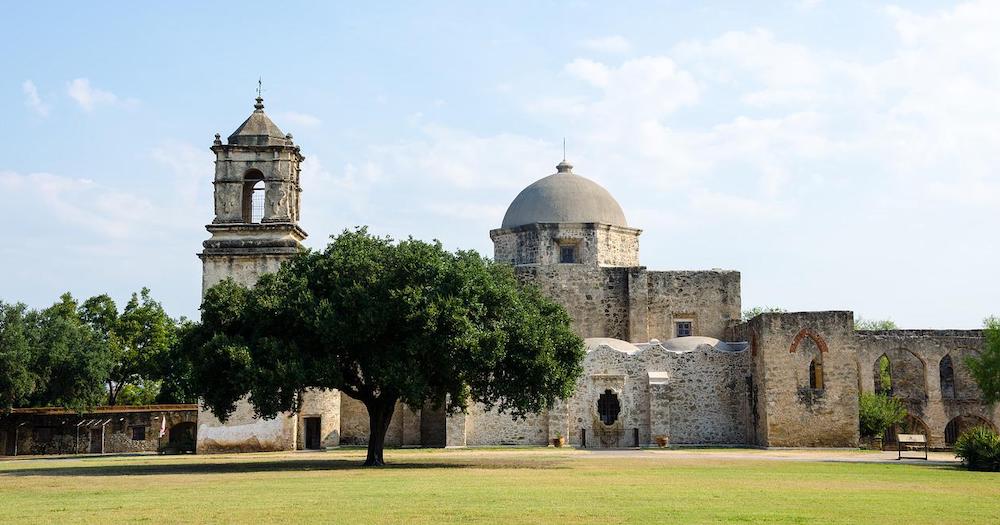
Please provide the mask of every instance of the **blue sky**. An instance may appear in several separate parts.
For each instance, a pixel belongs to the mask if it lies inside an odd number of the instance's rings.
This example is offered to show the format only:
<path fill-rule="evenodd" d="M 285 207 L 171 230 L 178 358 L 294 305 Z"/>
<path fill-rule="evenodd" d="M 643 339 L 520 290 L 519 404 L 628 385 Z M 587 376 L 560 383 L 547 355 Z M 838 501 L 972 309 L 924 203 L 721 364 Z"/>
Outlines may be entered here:
<path fill-rule="evenodd" d="M 1000 214 L 1000 3 L 801 1 L 783 2 L 496 2 L 405 2 L 368 6 L 285 2 L 222 4 L 171 2 L 136 8 L 134 3 L 26 3 L 8 6 L 0 23 L 0 118 L 5 128 L 0 145 L 0 185 L 7 225 L 0 251 L 0 299 L 44 306 L 66 290 L 82 297 L 106 291 L 121 300 L 144 285 L 175 315 L 196 316 L 200 291 L 199 249 L 211 216 L 212 136 L 230 134 L 251 111 L 258 76 L 263 77 L 266 110 L 284 131 L 293 133 L 306 156 L 302 223 L 316 248 L 331 234 L 364 223 L 377 233 L 441 240 L 447 246 L 493 253 L 488 235 L 520 188 L 555 170 L 564 136 L 576 172 L 604 184 L 621 203 L 631 224 L 643 229 L 641 259 L 650 269 L 741 269 L 744 306 L 774 305 L 793 310 L 850 309 L 867 318 L 890 318 L 910 328 L 977 328 L 986 315 L 1000 313 L 997 236 Z"/>

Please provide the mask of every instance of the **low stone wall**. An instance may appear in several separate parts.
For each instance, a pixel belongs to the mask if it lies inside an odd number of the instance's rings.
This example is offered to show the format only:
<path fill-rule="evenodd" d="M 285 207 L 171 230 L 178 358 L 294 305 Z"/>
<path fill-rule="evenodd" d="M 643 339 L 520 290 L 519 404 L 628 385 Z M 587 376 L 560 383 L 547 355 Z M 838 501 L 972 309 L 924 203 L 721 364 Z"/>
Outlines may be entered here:
<path fill-rule="evenodd" d="M 509 413 L 500 413 L 495 410 L 488 411 L 480 404 L 469 406 L 468 413 L 465 417 L 465 433 L 467 446 L 513 445 L 548 445 L 549 435 L 548 417 L 547 413 L 527 415 L 525 419 L 519 418 L 514 419 Z"/>

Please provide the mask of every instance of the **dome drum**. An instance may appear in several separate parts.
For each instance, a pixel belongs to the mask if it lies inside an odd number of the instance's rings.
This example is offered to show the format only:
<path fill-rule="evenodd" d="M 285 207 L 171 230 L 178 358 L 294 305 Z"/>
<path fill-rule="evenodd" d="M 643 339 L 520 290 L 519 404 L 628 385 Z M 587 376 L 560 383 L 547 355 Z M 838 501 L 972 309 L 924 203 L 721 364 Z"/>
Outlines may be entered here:
<path fill-rule="evenodd" d="M 638 237 L 642 230 L 629 227 L 621 207 L 604 188 L 592 181 L 573 173 L 571 164 L 564 161 L 557 166 L 557 172 L 530 185 L 518 194 L 507 210 L 501 227 L 490 232 L 494 245 L 494 259 L 517 266 L 536 265 L 578 265 L 612 267 L 624 267 L 639 266 Z"/>

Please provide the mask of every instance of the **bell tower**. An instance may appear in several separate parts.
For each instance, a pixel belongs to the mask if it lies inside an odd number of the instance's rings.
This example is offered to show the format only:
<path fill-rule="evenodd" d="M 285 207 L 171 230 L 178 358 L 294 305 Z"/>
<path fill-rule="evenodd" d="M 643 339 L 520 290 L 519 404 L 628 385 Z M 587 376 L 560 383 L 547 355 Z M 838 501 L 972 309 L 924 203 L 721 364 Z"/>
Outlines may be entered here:
<path fill-rule="evenodd" d="M 300 203 L 300 165 L 304 159 L 290 134 L 284 134 L 264 112 L 263 100 L 258 93 L 252 114 L 229 136 L 225 145 L 217 133 L 211 150 L 216 154 L 214 184 L 214 220 L 205 227 L 211 234 L 199 256 L 203 263 L 202 293 L 227 277 L 251 287 L 261 275 L 276 271 L 282 262 L 302 249 L 302 242 L 308 235 L 298 226 Z"/>

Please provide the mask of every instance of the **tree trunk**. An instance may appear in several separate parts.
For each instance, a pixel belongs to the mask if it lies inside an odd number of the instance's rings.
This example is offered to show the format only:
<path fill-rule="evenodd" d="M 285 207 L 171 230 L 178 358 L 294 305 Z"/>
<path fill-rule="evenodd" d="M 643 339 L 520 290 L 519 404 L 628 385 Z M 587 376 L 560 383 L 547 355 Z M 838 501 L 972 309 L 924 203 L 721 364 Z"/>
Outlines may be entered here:
<path fill-rule="evenodd" d="M 109 380 L 108 383 L 108 405 L 115 405 L 117 398 L 117 393 L 113 382 Z"/>
<path fill-rule="evenodd" d="M 366 460 L 362 466 L 384 466 L 383 452 L 385 443 L 385 436 L 395 408 L 396 399 L 376 399 L 365 403 L 369 414 L 370 430 Z"/>

